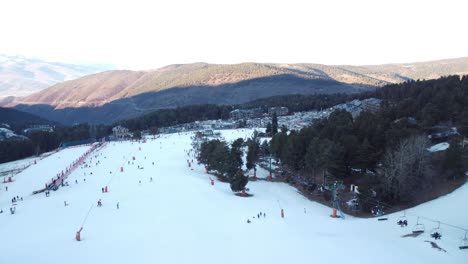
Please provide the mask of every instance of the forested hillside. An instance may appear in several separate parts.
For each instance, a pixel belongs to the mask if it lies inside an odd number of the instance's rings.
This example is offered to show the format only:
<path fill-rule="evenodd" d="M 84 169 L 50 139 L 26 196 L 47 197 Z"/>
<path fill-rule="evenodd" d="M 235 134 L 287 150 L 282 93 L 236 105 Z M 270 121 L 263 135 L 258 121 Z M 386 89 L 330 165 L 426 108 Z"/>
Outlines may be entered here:
<path fill-rule="evenodd" d="M 340 110 L 332 113 L 329 118 L 316 122 L 312 125 L 299 131 L 279 132 L 272 139 L 270 150 L 281 163 L 284 169 L 303 175 L 306 182 L 321 184 L 324 176 L 359 184 L 363 193 L 370 189 L 377 190 L 378 200 L 394 203 L 413 203 L 422 197 L 431 198 L 438 184 L 449 180 L 453 181 L 464 177 L 464 172 L 467 162 L 463 160 L 461 144 L 462 136 L 468 136 L 468 77 L 450 76 L 428 81 L 411 81 L 396 85 L 390 85 L 371 93 L 362 94 L 366 97 L 376 97 L 383 100 L 382 109 L 375 113 L 365 112 L 354 119 L 348 111 Z M 443 153 L 430 153 L 426 149 L 437 141 L 432 141 L 427 137 L 435 127 L 440 125 L 455 126 L 462 135 L 449 138 L 451 147 Z"/>

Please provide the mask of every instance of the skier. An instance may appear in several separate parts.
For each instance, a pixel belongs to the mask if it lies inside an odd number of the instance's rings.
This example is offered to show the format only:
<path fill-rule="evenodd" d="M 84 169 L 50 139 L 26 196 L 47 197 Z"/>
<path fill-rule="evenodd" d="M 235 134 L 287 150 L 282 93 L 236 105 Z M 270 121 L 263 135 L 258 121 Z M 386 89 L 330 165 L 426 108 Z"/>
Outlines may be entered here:
<path fill-rule="evenodd" d="M 150 182 L 154 181 L 153 180 L 152 176 L 151 178 L 150 176 Z"/>
<path fill-rule="evenodd" d="M 102 204 L 101 199 L 99 199 L 97 203 L 99 208 L 100 206 L 101 208 Z"/>
<path fill-rule="evenodd" d="M 64 202 L 64 206 L 68 206 L 67 202 L 65 200 Z"/>
<path fill-rule="evenodd" d="M 83 227 L 81 227 L 79 231 L 76 232 L 76 237 L 75 237 L 77 241 L 81 241 L 80 232 L 82 231 Z"/>
<path fill-rule="evenodd" d="M 247 218 L 247 223 L 251 223 L 252 222 L 248 219 Z"/>
<path fill-rule="evenodd" d="M 102 193 L 104 193 L 104 188 L 102 188 Z"/>
<path fill-rule="evenodd" d="M 117 206 L 116 204 L 117 209 L 119 209 L 119 202 L 117 202 Z"/>

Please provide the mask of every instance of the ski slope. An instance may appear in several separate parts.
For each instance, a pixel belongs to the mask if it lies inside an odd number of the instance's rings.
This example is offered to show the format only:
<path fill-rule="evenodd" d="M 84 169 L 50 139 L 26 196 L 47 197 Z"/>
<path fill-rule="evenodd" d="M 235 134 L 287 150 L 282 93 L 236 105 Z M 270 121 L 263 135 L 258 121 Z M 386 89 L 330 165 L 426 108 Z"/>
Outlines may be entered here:
<path fill-rule="evenodd" d="M 244 198 L 233 195 L 228 184 L 217 181 L 212 175 L 205 174 L 203 167 L 193 162 L 189 168 L 187 161 L 193 160 L 187 154 L 191 147 L 191 133 L 165 135 L 142 143 L 132 142 L 109 142 L 105 147 L 94 153 L 68 177 L 69 185 L 52 192 L 48 198 L 44 194 L 30 195 L 37 185 L 63 169 L 89 149 L 85 147 L 61 150 L 15 176 L 16 180 L 8 184 L 9 190 L 5 192 L 4 183 L 0 192 L 0 208 L 4 211 L 0 216 L 0 263 L 199 263 L 330 263 L 335 262 L 358 263 L 425 263 L 468 263 L 468 250 L 462 251 L 457 248 L 463 231 L 443 226 L 443 238 L 436 243 L 448 252 L 437 251 L 423 240 L 432 240 L 427 233 L 415 238 L 404 238 L 400 236 L 409 233 L 416 220 L 415 215 L 421 215 L 468 228 L 468 212 L 464 209 L 468 194 L 467 185 L 446 196 L 407 211 L 409 226 L 403 229 L 395 223 L 401 213 L 390 215 L 388 221 L 348 217 L 344 220 L 329 217 L 332 209 L 306 199 L 288 184 L 264 181 L 249 182 L 247 186 L 254 197 Z M 253 130 L 225 130 L 221 134 L 227 141 L 249 137 Z M 17 194 L 25 199 L 16 203 L 16 214 L 10 215 L 11 198 Z M 75 241 L 75 234 L 82 225 L 81 242 Z M 427 220 L 421 220 L 428 230 L 435 224 Z M 258 212 L 265 212 L 267 217 L 257 218 Z M 216 180 L 214 185 L 210 185 L 210 177 Z M 279 215 L 282 208 L 285 214 L 284 219 Z M 109 193 L 101 193 L 106 185 Z M 100 198 L 103 206 L 95 206 Z M 70 205 L 64 207 L 64 200 Z"/>

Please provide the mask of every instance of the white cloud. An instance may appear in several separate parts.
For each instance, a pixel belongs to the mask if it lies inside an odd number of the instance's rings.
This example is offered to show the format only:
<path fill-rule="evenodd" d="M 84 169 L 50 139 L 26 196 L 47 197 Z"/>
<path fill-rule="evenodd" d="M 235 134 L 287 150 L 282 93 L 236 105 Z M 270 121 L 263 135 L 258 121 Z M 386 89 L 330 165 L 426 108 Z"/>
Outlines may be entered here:
<path fill-rule="evenodd" d="M 139 69 L 154 68 L 173 63 L 185 63 L 201 61 L 216 63 L 235 63 L 247 61 L 270 62 L 311 62 L 331 64 L 369 64 L 418 61 L 464 56 L 468 56 L 468 36 L 464 34 L 466 22 L 463 14 L 468 7 L 468 2 L 461 0 L 431 1 L 405 0 L 382 1 L 360 0 L 356 1 L 338 0 L 316 1 L 254 1 L 250 0 L 224 1 L 201 0 L 151 1 L 136 0 L 128 1 L 93 1 L 17 0 L 0 2 L 0 31 L 2 35 L 0 49 L 1 53 L 16 53 L 57 60 L 102 63 L 112 63 L 125 68 Z"/>

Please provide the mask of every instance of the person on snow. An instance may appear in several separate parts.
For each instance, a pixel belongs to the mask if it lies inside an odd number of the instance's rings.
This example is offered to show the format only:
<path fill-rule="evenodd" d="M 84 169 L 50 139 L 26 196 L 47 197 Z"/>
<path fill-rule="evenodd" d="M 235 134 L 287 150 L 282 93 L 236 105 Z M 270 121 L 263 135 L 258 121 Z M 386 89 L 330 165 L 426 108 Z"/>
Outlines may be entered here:
<path fill-rule="evenodd" d="M 248 219 L 247 218 L 247 223 L 251 223 L 252 222 Z"/>
<path fill-rule="evenodd" d="M 67 202 L 65 200 L 64 202 L 64 206 L 68 206 Z"/>
<path fill-rule="evenodd" d="M 100 206 L 101 208 L 102 204 L 101 199 L 99 199 L 97 203 L 99 208 Z"/>
<path fill-rule="evenodd" d="M 83 229 L 83 227 L 81 227 L 79 231 L 76 232 L 76 237 L 75 237 L 77 241 L 81 241 L 81 238 L 80 233 Z"/>
<path fill-rule="evenodd" d="M 119 209 L 119 202 L 117 202 L 117 206 L 116 204 L 117 209 Z"/>

